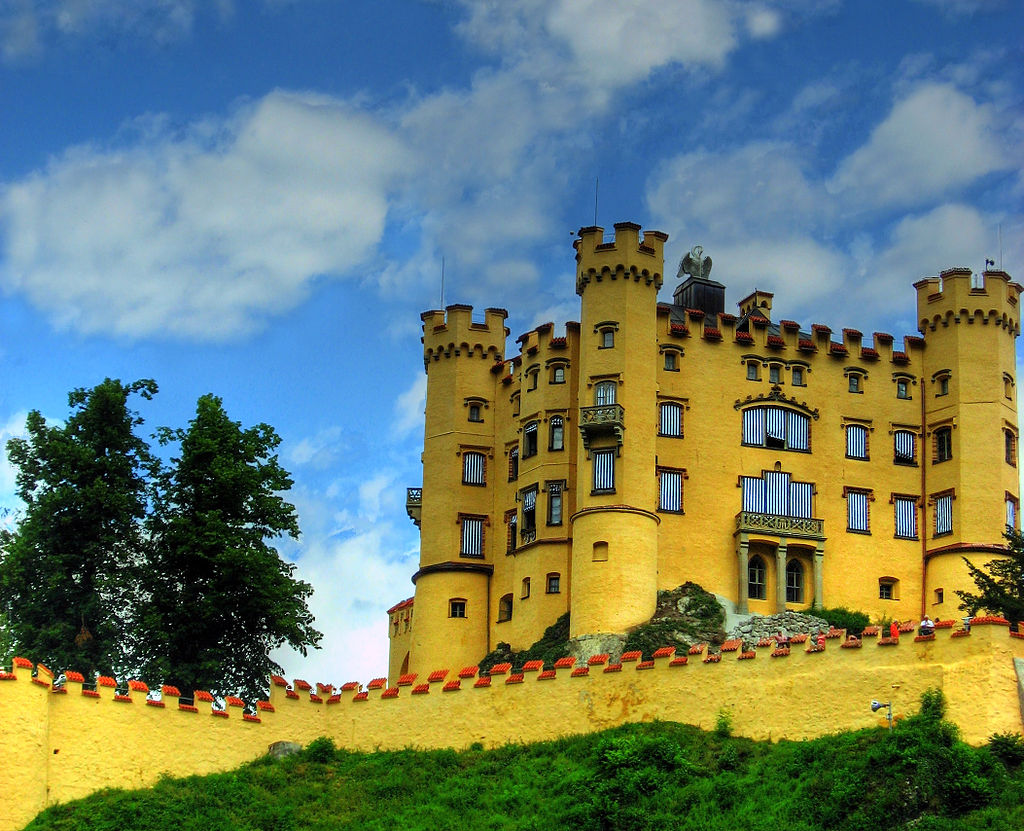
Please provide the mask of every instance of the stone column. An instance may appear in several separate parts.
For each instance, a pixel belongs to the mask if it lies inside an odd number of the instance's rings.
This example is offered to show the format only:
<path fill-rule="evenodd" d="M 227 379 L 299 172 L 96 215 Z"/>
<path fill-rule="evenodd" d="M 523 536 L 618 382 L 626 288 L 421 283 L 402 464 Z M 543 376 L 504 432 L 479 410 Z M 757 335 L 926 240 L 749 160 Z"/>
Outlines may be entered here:
<path fill-rule="evenodd" d="M 737 550 L 738 566 L 738 589 L 737 614 L 748 614 L 749 566 L 749 541 L 747 532 L 740 532 Z"/>
<path fill-rule="evenodd" d="M 814 605 L 820 608 L 825 608 L 823 592 L 823 565 L 824 545 L 824 541 L 818 541 L 816 549 L 813 559 L 814 599 Z"/>
<path fill-rule="evenodd" d="M 784 612 L 786 608 L 786 566 L 788 550 L 788 540 L 784 537 L 780 539 L 776 552 L 776 613 Z"/>

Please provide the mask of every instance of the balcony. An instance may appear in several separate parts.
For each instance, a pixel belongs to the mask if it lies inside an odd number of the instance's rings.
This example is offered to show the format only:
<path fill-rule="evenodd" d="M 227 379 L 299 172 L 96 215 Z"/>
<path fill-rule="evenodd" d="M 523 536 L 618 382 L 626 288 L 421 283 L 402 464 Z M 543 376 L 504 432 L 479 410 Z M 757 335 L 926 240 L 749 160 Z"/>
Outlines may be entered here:
<path fill-rule="evenodd" d="M 736 517 L 736 532 L 742 532 L 768 534 L 781 537 L 794 537 L 818 540 L 824 540 L 823 520 L 819 519 L 786 516 L 745 511 L 741 511 Z"/>
<path fill-rule="evenodd" d="M 407 488 L 406 510 L 408 515 L 417 527 L 420 526 L 422 503 L 422 488 L 419 487 L 415 488 Z"/>
<path fill-rule="evenodd" d="M 618 444 L 622 445 L 624 426 L 624 409 L 619 403 L 580 408 L 579 424 L 584 448 L 589 450 L 592 437 L 610 434 L 614 435 Z"/>

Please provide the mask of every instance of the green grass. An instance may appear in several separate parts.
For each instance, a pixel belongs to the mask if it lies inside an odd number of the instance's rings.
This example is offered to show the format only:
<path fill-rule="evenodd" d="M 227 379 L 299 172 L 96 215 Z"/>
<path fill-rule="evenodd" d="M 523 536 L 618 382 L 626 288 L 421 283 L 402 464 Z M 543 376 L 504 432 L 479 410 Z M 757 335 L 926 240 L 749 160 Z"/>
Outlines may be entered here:
<path fill-rule="evenodd" d="M 262 759 L 229 773 L 162 781 L 148 790 L 103 792 L 74 803 L 52 807 L 36 818 L 27 829 L 95 831 L 153 828 L 201 831 L 339 829 L 426 831 L 493 829 L 571 829 L 585 831 L 697 828 L 701 831 L 914 829 L 918 831 L 973 831 L 1024 828 L 1024 781 L 1014 740 L 1005 736 L 992 748 L 972 748 L 957 740 L 955 728 L 940 719 L 941 706 L 898 724 L 894 733 L 875 728 L 803 742 L 762 743 L 667 722 L 630 725 L 599 733 L 531 745 L 483 749 L 357 753 L 335 749 L 329 739 L 319 739 L 300 754 L 283 760 Z"/>

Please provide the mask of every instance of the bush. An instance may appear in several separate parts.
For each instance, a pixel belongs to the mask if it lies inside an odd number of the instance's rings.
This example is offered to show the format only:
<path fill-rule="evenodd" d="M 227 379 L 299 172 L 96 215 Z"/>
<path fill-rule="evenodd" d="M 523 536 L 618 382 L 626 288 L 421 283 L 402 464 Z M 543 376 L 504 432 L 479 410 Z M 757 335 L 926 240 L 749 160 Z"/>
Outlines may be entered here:
<path fill-rule="evenodd" d="M 725 708 L 721 708 L 718 712 L 716 719 L 714 733 L 721 738 L 728 738 L 731 734 L 733 725 L 731 712 Z"/>
<path fill-rule="evenodd" d="M 318 763 L 327 764 L 336 760 L 337 750 L 334 740 L 329 737 L 322 736 L 310 742 L 305 749 L 305 756 L 310 761 Z"/>
<path fill-rule="evenodd" d="M 944 696 L 940 688 L 930 688 L 921 693 L 921 705 L 919 713 L 920 717 L 927 722 L 936 723 L 941 722 L 945 715 L 946 711 L 946 704 Z"/>
<path fill-rule="evenodd" d="M 994 734 L 989 738 L 988 747 L 993 755 L 1009 767 L 1016 767 L 1024 763 L 1024 737 L 1016 733 L 1007 732 Z"/>
<path fill-rule="evenodd" d="M 812 608 L 808 610 L 802 610 L 802 614 L 824 619 L 835 629 L 846 629 L 849 635 L 860 636 L 865 628 L 870 624 L 870 618 L 866 613 L 850 610 L 844 607 L 834 608 Z"/>

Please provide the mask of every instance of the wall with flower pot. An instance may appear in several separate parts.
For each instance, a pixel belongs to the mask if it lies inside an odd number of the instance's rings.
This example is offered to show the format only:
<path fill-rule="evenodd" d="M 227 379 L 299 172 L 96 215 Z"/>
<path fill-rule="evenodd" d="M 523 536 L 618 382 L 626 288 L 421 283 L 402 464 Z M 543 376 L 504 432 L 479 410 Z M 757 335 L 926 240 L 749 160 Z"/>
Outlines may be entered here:
<path fill-rule="evenodd" d="M 606 729 L 626 722 L 663 719 L 712 728 L 721 709 L 730 711 L 735 733 L 761 739 L 805 739 L 837 731 L 885 724 L 868 706 L 873 699 L 891 703 L 896 718 L 915 712 L 922 691 L 939 686 L 947 698 L 949 715 L 970 742 L 981 743 L 994 732 L 1024 732 L 1019 695 L 1024 689 L 1013 659 L 1024 659 L 1024 638 L 1000 618 L 976 619 L 969 634 L 944 621 L 933 636 L 921 638 L 908 631 L 895 641 L 869 628 L 862 640 L 847 639 L 842 631 L 831 632 L 823 650 L 795 639 L 784 649 L 767 640 L 748 650 L 737 640 L 713 655 L 700 646 L 681 656 L 668 647 L 646 663 L 638 653 L 626 653 L 616 665 L 597 655 L 584 667 L 562 658 L 551 671 L 532 661 L 518 674 L 501 664 L 481 678 L 476 667 L 438 669 L 424 677 L 405 675 L 390 689 L 384 679 L 333 687 L 274 677 L 269 698 L 249 713 L 240 699 L 229 697 L 222 702 L 198 692 L 193 704 L 182 704 L 177 690 L 166 686 L 159 701 L 139 681 L 122 686 L 108 677 L 87 685 L 81 675 L 69 671 L 58 686 L 48 668 L 17 658 L 11 672 L 0 672 L 0 745 L 8 751 L 8 763 L 0 767 L 0 790 L 6 807 L 0 814 L 0 831 L 17 830 L 49 803 L 79 798 L 103 787 L 146 787 L 163 774 L 181 776 L 229 769 L 264 754 L 271 743 L 287 740 L 305 744 L 319 736 L 330 736 L 340 746 L 361 750 L 529 742 Z"/>

